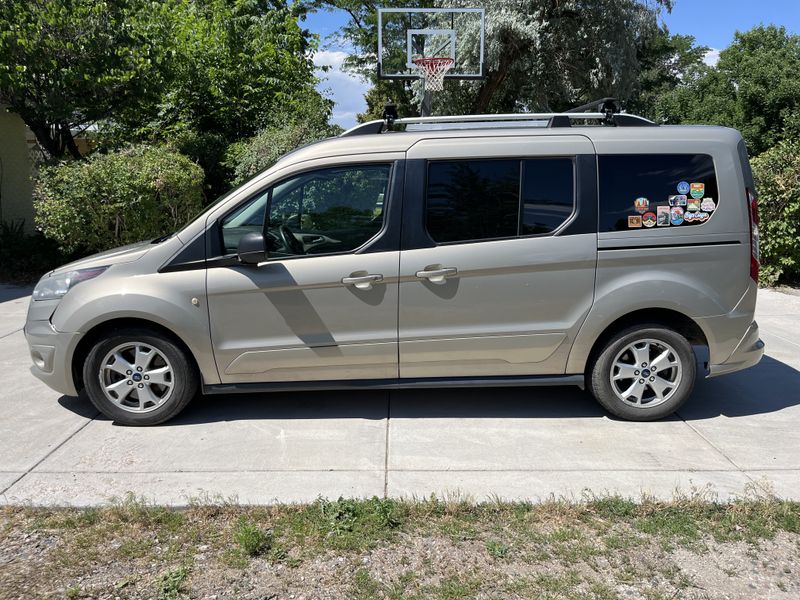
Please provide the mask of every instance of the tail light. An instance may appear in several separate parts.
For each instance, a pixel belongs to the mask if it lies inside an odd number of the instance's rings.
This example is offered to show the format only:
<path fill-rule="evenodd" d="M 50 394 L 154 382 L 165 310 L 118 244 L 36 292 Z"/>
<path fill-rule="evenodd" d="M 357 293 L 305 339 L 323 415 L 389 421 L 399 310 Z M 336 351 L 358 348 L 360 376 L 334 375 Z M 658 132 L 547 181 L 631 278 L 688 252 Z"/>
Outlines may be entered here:
<path fill-rule="evenodd" d="M 759 216 L 758 211 L 757 198 L 753 190 L 746 188 L 750 227 L 750 243 L 751 247 L 750 268 L 750 277 L 757 283 L 759 278 L 760 262 L 759 237 Z"/>

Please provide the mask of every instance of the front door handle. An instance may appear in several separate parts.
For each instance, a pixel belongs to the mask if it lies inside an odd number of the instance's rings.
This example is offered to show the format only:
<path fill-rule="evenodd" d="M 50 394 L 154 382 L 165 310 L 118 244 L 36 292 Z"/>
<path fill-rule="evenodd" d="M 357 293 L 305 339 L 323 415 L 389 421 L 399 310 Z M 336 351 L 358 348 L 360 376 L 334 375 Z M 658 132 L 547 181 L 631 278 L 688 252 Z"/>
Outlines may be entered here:
<path fill-rule="evenodd" d="M 424 270 L 416 272 L 416 278 L 427 279 L 434 283 L 439 283 L 444 282 L 446 278 L 456 275 L 458 271 L 456 267 L 441 267 L 435 268 L 429 267 Z"/>
<path fill-rule="evenodd" d="M 378 283 L 382 282 L 384 278 L 382 274 L 374 274 L 356 275 L 354 274 L 350 276 L 342 278 L 341 283 L 345 285 L 352 285 L 361 290 L 368 290 L 372 289 L 374 283 Z"/>

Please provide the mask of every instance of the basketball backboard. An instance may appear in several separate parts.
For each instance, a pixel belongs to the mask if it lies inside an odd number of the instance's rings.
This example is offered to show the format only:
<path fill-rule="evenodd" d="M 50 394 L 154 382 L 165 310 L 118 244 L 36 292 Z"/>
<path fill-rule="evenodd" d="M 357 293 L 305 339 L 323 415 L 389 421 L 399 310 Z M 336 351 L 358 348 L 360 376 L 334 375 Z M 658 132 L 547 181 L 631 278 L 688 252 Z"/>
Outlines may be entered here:
<path fill-rule="evenodd" d="M 420 71 L 414 63 L 414 59 L 440 57 L 453 59 L 454 64 L 444 77 L 452 79 L 483 79 L 485 24 L 485 14 L 483 8 L 378 8 L 378 78 L 411 80 L 420 78 Z"/>

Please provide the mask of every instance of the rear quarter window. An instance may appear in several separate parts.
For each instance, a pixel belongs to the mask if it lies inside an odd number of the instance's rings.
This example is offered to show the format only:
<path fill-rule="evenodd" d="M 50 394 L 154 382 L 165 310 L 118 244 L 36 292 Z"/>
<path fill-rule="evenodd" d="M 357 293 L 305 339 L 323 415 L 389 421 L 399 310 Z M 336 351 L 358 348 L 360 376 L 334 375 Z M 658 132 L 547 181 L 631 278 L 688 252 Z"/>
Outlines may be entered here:
<path fill-rule="evenodd" d="M 700 225 L 712 218 L 719 205 L 717 180 L 712 157 L 704 154 L 641 154 L 637 155 L 602 155 L 598 157 L 600 202 L 599 231 L 605 232 L 649 229 L 682 228 Z"/>

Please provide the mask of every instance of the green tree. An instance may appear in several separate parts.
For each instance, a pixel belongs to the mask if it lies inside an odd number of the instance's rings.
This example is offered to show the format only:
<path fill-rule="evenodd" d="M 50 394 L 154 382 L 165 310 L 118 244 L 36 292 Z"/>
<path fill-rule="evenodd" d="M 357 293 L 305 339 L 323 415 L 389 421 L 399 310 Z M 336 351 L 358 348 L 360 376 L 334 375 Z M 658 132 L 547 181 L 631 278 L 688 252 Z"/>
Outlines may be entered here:
<path fill-rule="evenodd" d="M 671 35 L 664 24 L 654 34 L 643 39 L 637 50 L 637 59 L 639 66 L 639 75 L 632 93 L 625 102 L 626 111 L 653 119 L 657 118 L 656 106 L 659 98 L 671 92 L 687 78 L 703 66 L 703 59 L 710 48 L 696 45 L 694 37 L 687 35 Z"/>
<path fill-rule="evenodd" d="M 162 84 L 160 66 L 165 62 L 168 36 L 167 19 L 174 1 L 159 3 L 142 0 L 4 0 L 0 5 L 0 102 L 19 114 L 35 135 L 41 146 L 53 157 L 61 157 L 68 153 L 77 158 L 80 154 L 73 138 L 73 131 L 118 114 L 120 110 L 138 105 L 145 99 L 155 97 Z"/>
<path fill-rule="evenodd" d="M 716 67 L 698 66 L 676 89 L 662 95 L 657 102 L 657 114 L 665 123 L 697 123 L 725 125 L 739 129 L 743 134 L 752 155 L 757 155 L 773 146 L 780 140 L 800 133 L 800 36 L 787 33 L 785 28 L 772 25 L 756 27 L 746 32 L 737 32 L 732 44 L 721 52 Z"/>
<path fill-rule="evenodd" d="M 637 50 L 647 38 L 657 33 L 659 13 L 663 9 L 671 9 L 671 0 L 497 0 L 486 4 L 486 77 L 482 82 L 448 81 L 443 92 L 437 94 L 434 107 L 451 113 L 516 112 L 527 110 L 560 110 L 604 96 L 629 97 L 636 89 L 639 70 Z M 412 2 L 380 2 L 345 0 L 315 0 L 312 6 L 345 9 L 352 17 L 341 33 L 359 51 L 345 64 L 375 82 L 375 53 L 377 45 L 377 6 L 407 6 Z M 413 97 L 400 83 L 380 82 L 379 93 L 368 94 L 368 116 L 379 114 L 386 96 L 384 92 L 404 107 L 413 106 Z M 469 0 L 438 0 L 431 3 L 412 3 L 417 6 L 434 4 L 441 7 L 472 6 Z M 472 44 L 474 40 L 461 40 L 462 44 Z"/>

